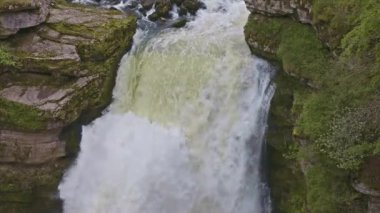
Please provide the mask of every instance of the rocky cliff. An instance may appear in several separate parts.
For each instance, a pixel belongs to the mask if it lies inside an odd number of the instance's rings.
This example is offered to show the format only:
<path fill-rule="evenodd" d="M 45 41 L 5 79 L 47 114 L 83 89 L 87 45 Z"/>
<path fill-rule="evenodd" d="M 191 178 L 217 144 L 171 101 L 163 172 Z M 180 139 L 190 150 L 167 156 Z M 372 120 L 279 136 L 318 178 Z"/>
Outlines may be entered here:
<path fill-rule="evenodd" d="M 44 22 L 49 12 L 49 5 L 51 2 L 51 0 L 3 0 L 0 4 L 0 11 L 1 15 L 0 20 L 0 38 L 5 38 L 16 33 L 21 29 L 36 26 Z"/>
<path fill-rule="evenodd" d="M 358 1 L 342 0 L 333 1 L 319 0 L 246 0 L 247 6 L 252 13 L 245 28 L 246 40 L 253 53 L 264 57 L 278 64 L 280 70 L 276 80 L 278 87 L 272 105 L 269 133 L 268 137 L 270 162 L 269 179 L 272 190 L 275 212 L 380 212 L 378 191 L 380 184 L 379 156 L 380 152 L 380 39 L 380 2 L 373 0 Z"/>
<path fill-rule="evenodd" d="M 111 93 L 118 64 L 121 57 L 131 46 L 133 37 L 136 27 L 136 18 L 114 11 L 69 4 L 63 1 L 37 0 L 19 0 L 15 1 L 0 1 L 0 35 L 4 39 L 0 41 L 0 196 L 0 212 L 22 212 L 29 208 L 38 191 L 44 188 L 55 188 L 68 162 L 63 157 L 70 153 L 74 153 L 73 147 L 77 146 L 78 130 L 74 128 L 75 123 L 89 121 L 102 111 L 111 100 Z M 36 209 L 35 212 L 44 212 L 44 209 Z M 35 205 L 39 205 L 38 201 L 34 200 Z"/>

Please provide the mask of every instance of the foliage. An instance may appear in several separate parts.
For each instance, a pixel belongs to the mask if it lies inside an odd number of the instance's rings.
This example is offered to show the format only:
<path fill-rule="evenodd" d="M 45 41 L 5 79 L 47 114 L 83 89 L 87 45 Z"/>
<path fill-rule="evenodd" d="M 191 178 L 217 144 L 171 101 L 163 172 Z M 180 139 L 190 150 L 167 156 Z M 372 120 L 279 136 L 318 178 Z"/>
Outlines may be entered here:
<path fill-rule="evenodd" d="M 0 46 L 0 66 L 14 66 L 16 64 L 12 55 L 8 52 L 4 46 Z"/>
<path fill-rule="evenodd" d="M 247 38 L 247 42 L 251 45 L 251 49 L 253 49 L 254 53 L 256 48 L 252 48 L 253 44 L 255 41 L 265 49 L 269 48 L 273 52 L 275 52 L 276 58 L 281 60 L 283 67 L 286 72 L 303 78 L 305 82 L 312 84 L 319 85 L 323 83 L 322 77 L 324 73 L 330 73 L 331 65 L 327 59 L 327 52 L 315 33 L 312 28 L 296 22 L 290 19 L 284 18 L 264 18 L 263 16 L 255 14 L 250 16 L 248 22 L 249 23 L 245 28 L 245 34 Z M 255 37 L 252 40 L 251 37 Z"/>
<path fill-rule="evenodd" d="M 373 155 L 377 144 L 375 142 L 380 139 L 380 103 L 374 102 L 369 106 L 362 108 L 349 108 L 337 114 L 330 125 L 329 130 L 319 138 L 317 142 L 321 152 L 325 153 L 336 162 L 338 167 L 344 169 L 355 170 L 359 169 L 362 162 L 369 156 Z"/>
<path fill-rule="evenodd" d="M 317 213 L 333 213 L 346 212 L 347 208 L 346 205 L 349 206 L 349 203 L 353 202 L 357 195 L 351 187 L 349 183 L 347 172 L 342 170 L 336 169 L 334 165 L 326 162 L 321 164 L 310 165 L 307 169 L 305 177 L 306 181 L 307 189 L 307 201 L 310 212 Z"/>
<path fill-rule="evenodd" d="M 47 123 L 46 119 L 40 110 L 29 106 L 11 101 L 0 99 L 0 126 L 11 127 L 18 129 L 25 129 L 34 130 L 41 129 L 45 128 Z"/>
<path fill-rule="evenodd" d="M 378 0 L 313 0 L 313 29 L 309 26 L 284 17 L 267 17 L 255 14 L 251 14 L 245 30 L 247 41 L 252 51 L 268 58 L 275 59 L 280 62 L 285 73 L 298 79 L 304 85 L 303 89 L 293 87 L 293 95 L 286 94 L 286 98 L 292 99 L 291 114 L 277 104 L 284 106 L 285 98 L 275 98 L 272 104 L 276 114 L 284 113 L 283 118 L 275 118 L 274 122 L 287 125 L 288 117 L 293 118 L 293 141 L 281 139 L 281 135 L 276 135 L 280 142 L 271 142 L 289 162 L 296 162 L 300 164 L 306 181 L 306 187 L 298 181 L 295 187 L 305 187 L 307 198 L 305 202 L 307 212 L 362 212 L 365 207 L 365 200 L 352 190 L 350 186 L 350 174 L 357 172 L 363 163 L 375 155 L 380 154 L 380 49 L 380 5 Z M 285 202 L 277 198 L 276 202 L 280 202 L 285 209 L 280 212 L 295 212 L 294 208 L 300 209 L 302 205 L 292 203 L 291 199 Z M 277 94 L 289 89 L 289 84 L 278 84 Z M 277 183 L 275 186 L 286 190 L 286 186 Z M 275 176 L 279 176 L 283 173 L 272 172 Z M 272 54 L 269 58 L 267 54 Z"/>
<path fill-rule="evenodd" d="M 342 39 L 342 46 L 344 50 L 343 55 L 349 57 L 355 55 L 364 55 L 362 54 L 368 55 L 368 50 L 372 50 L 376 43 L 380 42 L 380 3 L 376 0 L 370 0 L 363 10 L 358 19 L 359 24 Z"/>
<path fill-rule="evenodd" d="M 322 41 L 326 42 L 329 46 L 329 47 L 334 49 L 339 47 L 343 35 L 347 33 L 354 27 L 357 22 L 356 18 L 360 15 L 360 8 L 369 0 L 363 0 L 359 1 L 355 0 L 313 0 L 313 23 L 319 30 L 318 34 Z"/>

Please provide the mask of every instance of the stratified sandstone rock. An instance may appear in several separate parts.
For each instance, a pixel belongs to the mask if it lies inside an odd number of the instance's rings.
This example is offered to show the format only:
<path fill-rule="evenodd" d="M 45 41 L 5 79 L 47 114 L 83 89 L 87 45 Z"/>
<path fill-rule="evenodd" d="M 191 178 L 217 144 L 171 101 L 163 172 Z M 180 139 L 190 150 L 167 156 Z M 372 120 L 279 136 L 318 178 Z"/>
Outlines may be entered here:
<path fill-rule="evenodd" d="M 5 38 L 18 32 L 20 29 L 25 28 L 36 26 L 44 22 L 46 19 L 49 12 L 49 5 L 52 0 L 4 0 L 0 2 L 0 38 Z"/>
<path fill-rule="evenodd" d="M 309 0 L 245 0 L 247 7 L 251 12 L 258 13 L 271 16 L 296 16 L 301 22 L 312 24 L 312 6 Z"/>
<path fill-rule="evenodd" d="M 81 115 L 91 120 L 106 107 L 111 100 L 113 87 L 118 64 L 123 54 L 130 49 L 136 26 L 136 19 L 119 12 L 92 7 L 88 8 L 84 6 L 58 3 L 50 8 L 49 16 L 45 22 L 26 31 L 21 31 L 1 42 L 0 50 L 8 55 L 12 63 L 3 63 L 0 59 L 0 212 L 49 212 L 59 209 L 60 202 L 54 198 L 58 184 L 62 177 L 64 170 L 69 164 L 68 160 L 60 157 L 75 153 L 80 135 L 79 130 L 75 127 Z M 23 5 L 22 11 L 27 9 L 36 12 L 40 9 L 33 2 L 42 2 L 35 0 L 28 6 Z M 6 11 L 13 10 L 12 14 L 18 14 L 20 9 L 13 7 L 5 7 Z M 4 17 L 2 12 L 4 8 L 0 6 L 0 17 Z M 20 0 L 10 0 L 6 2 L 16 3 Z"/>
<path fill-rule="evenodd" d="M 0 141 L 5 143 L 0 143 L 0 147 L 3 149 L 0 153 L 0 157 L 2 160 L 2 162 L 22 162 L 26 161 L 29 163 L 38 163 L 65 156 L 65 144 L 60 141 L 58 137 L 60 129 L 54 129 L 54 130 L 37 133 L 31 133 L 7 130 L 0 130 Z"/>
<path fill-rule="evenodd" d="M 85 111 L 101 111 L 109 102 L 111 98 L 111 92 L 118 63 L 122 55 L 131 47 L 132 39 L 136 27 L 135 18 L 121 14 L 120 12 L 79 6 L 66 6 L 58 5 L 50 10 L 50 15 L 45 24 L 27 32 L 17 34 L 10 39 L 6 43 L 14 57 L 15 66 L 0 66 L 0 129 L 0 162 L 42 163 L 65 155 L 65 142 L 59 138 L 62 129 L 73 122 Z"/>

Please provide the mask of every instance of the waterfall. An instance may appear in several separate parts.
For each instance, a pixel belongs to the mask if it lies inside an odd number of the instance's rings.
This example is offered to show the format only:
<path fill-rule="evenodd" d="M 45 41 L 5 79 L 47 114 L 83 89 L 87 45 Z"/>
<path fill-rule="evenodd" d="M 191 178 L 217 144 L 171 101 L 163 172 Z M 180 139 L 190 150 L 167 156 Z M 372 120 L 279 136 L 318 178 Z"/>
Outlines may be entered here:
<path fill-rule="evenodd" d="M 64 202 L 64 211 L 68 213 L 118 213 L 122 212 L 135 213 L 254 213 L 271 212 L 270 207 L 260 173 L 262 147 L 265 133 L 267 116 L 271 98 L 274 92 L 274 85 L 270 82 L 274 71 L 266 62 L 251 55 L 244 39 L 243 27 L 247 19 L 248 12 L 243 1 L 233 0 L 210 0 L 205 2 L 208 8 L 198 12 L 196 18 L 181 29 L 140 30 L 135 34 L 135 46 L 121 61 L 115 88 L 113 93 L 114 101 L 105 113 L 91 124 L 83 128 L 80 154 L 75 163 L 66 174 L 59 187 L 60 195 Z"/>

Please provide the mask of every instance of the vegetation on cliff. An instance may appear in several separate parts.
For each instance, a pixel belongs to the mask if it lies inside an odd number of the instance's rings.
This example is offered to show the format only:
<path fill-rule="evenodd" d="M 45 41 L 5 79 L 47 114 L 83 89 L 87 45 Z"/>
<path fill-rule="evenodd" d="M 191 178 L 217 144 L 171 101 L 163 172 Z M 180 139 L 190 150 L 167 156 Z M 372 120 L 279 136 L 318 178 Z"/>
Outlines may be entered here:
<path fill-rule="evenodd" d="M 14 66 L 15 64 L 15 62 L 12 55 L 9 53 L 5 47 L 0 46 L 0 66 Z"/>
<path fill-rule="evenodd" d="M 278 152 L 288 159 L 294 159 L 300 166 L 304 176 L 303 181 L 299 182 L 299 187 L 305 189 L 296 191 L 285 186 L 277 186 L 288 191 L 288 196 L 303 198 L 296 201 L 279 202 L 284 212 L 303 212 L 307 210 L 313 212 L 339 212 L 348 211 L 359 212 L 364 211 L 361 202 L 361 198 L 350 186 L 351 178 L 363 172 L 363 167 L 369 159 L 380 154 L 380 47 L 380 3 L 375 0 L 356 1 L 352 0 L 340 0 L 336 1 L 320 0 L 313 0 L 313 27 L 306 25 L 284 17 L 270 17 L 252 13 L 245 30 L 247 41 L 253 52 L 281 62 L 283 70 L 303 84 L 303 89 L 295 85 L 288 85 L 288 99 L 284 98 L 284 94 L 276 94 L 273 104 L 276 110 L 276 105 L 288 105 L 286 101 L 291 101 L 290 108 L 279 111 L 272 111 L 272 116 L 279 120 L 292 120 L 291 124 L 286 126 L 292 133 L 292 139 L 278 137 L 274 140 L 282 140 L 282 147 L 275 141 Z M 374 187 L 380 184 L 378 180 L 370 184 Z M 279 90 L 285 88 L 280 85 Z M 278 172 L 275 176 L 281 176 Z"/>

